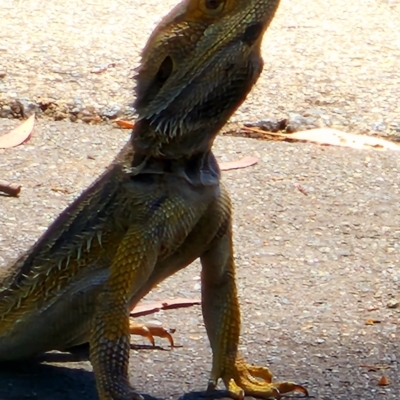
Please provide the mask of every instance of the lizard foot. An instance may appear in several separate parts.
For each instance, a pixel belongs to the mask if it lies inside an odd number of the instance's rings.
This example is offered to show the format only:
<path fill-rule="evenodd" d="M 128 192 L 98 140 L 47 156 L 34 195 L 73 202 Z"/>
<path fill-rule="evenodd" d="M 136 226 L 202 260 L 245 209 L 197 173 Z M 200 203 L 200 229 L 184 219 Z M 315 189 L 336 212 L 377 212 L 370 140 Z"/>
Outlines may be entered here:
<path fill-rule="evenodd" d="M 219 378 L 222 379 L 231 397 L 237 400 L 241 400 L 246 396 L 251 396 L 264 399 L 280 399 L 282 394 L 297 391 L 303 393 L 307 398 L 308 392 L 303 386 L 290 382 L 272 382 L 272 374 L 267 367 L 254 366 L 247 364 L 242 359 L 237 359 L 233 365 L 227 365 L 223 373 L 218 376 L 212 372 L 207 391 L 215 390 Z"/>
<path fill-rule="evenodd" d="M 130 334 L 135 335 L 139 335 L 146 338 L 150 341 L 153 346 L 155 346 L 154 336 L 162 338 L 166 338 L 169 342 L 171 347 L 174 347 L 174 342 L 171 333 L 166 329 L 160 326 L 148 324 L 139 324 L 130 322 Z"/>
<path fill-rule="evenodd" d="M 129 386 L 124 386 L 126 387 L 120 388 L 119 387 L 117 391 L 113 391 L 109 393 L 99 393 L 99 400 L 144 400 L 143 396 L 133 391 Z"/>

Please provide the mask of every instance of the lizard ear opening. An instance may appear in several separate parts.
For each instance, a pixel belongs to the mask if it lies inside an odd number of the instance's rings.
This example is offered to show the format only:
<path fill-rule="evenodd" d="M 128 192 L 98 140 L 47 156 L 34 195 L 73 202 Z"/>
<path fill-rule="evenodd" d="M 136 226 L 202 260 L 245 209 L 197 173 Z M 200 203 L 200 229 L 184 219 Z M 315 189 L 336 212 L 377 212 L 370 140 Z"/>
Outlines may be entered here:
<path fill-rule="evenodd" d="M 173 62 L 171 57 L 167 56 L 163 61 L 160 66 L 158 71 L 157 72 L 156 76 L 157 82 L 161 85 L 163 85 L 171 75 L 173 70 Z"/>
<path fill-rule="evenodd" d="M 136 99 L 133 104 L 137 111 L 142 108 L 146 107 L 157 95 L 172 73 L 174 65 L 172 58 L 170 56 L 166 56 L 160 65 L 158 69 L 148 68 L 142 66 L 139 70 L 139 72 L 136 78 L 137 82 L 136 89 Z"/>
<path fill-rule="evenodd" d="M 263 24 L 260 22 L 254 24 L 247 27 L 244 33 L 242 38 L 243 42 L 247 44 L 248 46 L 252 46 L 257 40 L 261 35 L 263 31 Z"/>

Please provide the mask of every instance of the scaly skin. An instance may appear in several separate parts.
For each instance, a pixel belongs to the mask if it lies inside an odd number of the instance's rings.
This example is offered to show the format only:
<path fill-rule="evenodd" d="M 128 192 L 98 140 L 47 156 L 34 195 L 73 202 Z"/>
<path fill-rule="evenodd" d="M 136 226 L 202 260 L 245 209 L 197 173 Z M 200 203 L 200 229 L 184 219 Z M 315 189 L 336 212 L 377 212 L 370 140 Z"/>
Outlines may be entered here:
<path fill-rule="evenodd" d="M 202 311 L 213 354 L 209 390 L 214 388 L 221 378 L 232 397 L 241 399 L 245 394 L 266 398 L 279 398 L 281 393 L 297 390 L 307 394 L 304 388 L 293 383 L 271 383 L 272 375 L 267 368 L 247 365 L 238 354 L 240 315 L 235 282 L 235 268 L 233 259 L 230 200 L 226 190 L 220 184 L 220 172 L 211 149 L 216 134 L 245 98 L 261 72 L 263 64 L 260 54 L 262 36 L 274 14 L 280 0 L 185 0 L 170 12 L 152 34 L 142 54 L 142 62 L 138 70 L 135 105 L 139 117 L 132 134 L 133 156 L 126 152 L 54 222 L 32 249 L 5 272 L 1 280 L 0 301 L 0 360 L 27 358 L 48 350 L 62 349 L 88 342 L 100 400 L 126 400 L 140 397 L 131 390 L 128 381 L 129 343 L 129 310 L 158 283 L 200 257 L 202 268 Z"/>

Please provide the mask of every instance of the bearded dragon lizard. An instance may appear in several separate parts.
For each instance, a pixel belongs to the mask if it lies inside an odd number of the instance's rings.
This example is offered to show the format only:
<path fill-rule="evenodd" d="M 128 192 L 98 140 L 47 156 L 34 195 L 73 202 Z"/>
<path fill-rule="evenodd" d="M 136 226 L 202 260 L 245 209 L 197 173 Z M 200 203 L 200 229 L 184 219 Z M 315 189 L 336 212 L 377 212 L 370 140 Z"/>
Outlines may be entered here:
<path fill-rule="evenodd" d="M 141 63 L 136 77 L 136 99 L 134 103 L 138 116 L 129 144 L 133 151 L 113 163 L 104 174 L 77 198 L 55 221 L 33 247 L 0 276 L 0 360 L 18 360 L 51 350 L 63 350 L 87 342 L 100 400 L 120 400 L 141 399 L 140 395 L 133 392 L 128 381 L 130 338 L 129 312 L 155 285 L 200 257 L 201 262 L 202 312 L 213 355 L 208 389 L 214 389 L 221 378 L 232 398 L 241 399 L 246 395 L 267 398 L 279 398 L 282 393 L 293 391 L 308 392 L 302 386 L 287 382 L 272 382 L 272 374 L 268 368 L 249 365 L 238 354 L 240 319 L 232 244 L 231 206 L 228 193 L 220 182 L 220 171 L 212 150 L 213 142 L 219 130 L 244 100 L 261 73 L 263 66 L 260 50 L 262 38 L 279 5 L 279 0 L 184 0 L 173 9 L 155 29 L 143 51 Z"/>

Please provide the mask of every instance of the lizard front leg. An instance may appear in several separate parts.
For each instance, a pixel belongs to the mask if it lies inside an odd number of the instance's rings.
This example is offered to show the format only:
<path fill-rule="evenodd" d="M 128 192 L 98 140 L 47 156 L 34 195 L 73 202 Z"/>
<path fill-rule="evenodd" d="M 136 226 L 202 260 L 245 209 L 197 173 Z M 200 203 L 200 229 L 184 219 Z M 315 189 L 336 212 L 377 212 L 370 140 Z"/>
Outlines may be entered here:
<path fill-rule="evenodd" d="M 140 395 L 133 392 L 129 384 L 128 374 L 130 343 L 129 311 L 128 304 L 129 296 L 139 290 L 149 277 L 153 270 L 158 257 L 160 238 L 151 232 L 150 227 L 142 227 L 132 226 L 128 231 L 119 246 L 111 266 L 110 277 L 106 283 L 103 291 L 98 298 L 90 336 L 90 357 L 96 380 L 97 388 L 100 400 L 122 400 L 143 399 Z"/>
<path fill-rule="evenodd" d="M 129 203 L 135 205 L 130 226 L 119 244 L 111 265 L 109 278 L 104 285 L 102 292 L 98 297 L 90 335 L 90 357 L 96 380 L 97 388 L 100 400 L 122 400 L 143 399 L 140 395 L 133 392 L 129 384 L 128 374 L 130 343 L 129 305 L 131 298 L 149 285 L 156 284 L 159 280 L 153 277 L 164 274 L 157 269 L 157 263 L 159 259 L 173 254 L 176 249 L 182 244 L 202 214 L 208 203 L 208 195 L 193 197 L 198 198 L 198 202 L 192 201 L 193 205 L 188 205 L 181 197 L 179 193 L 168 195 L 162 190 L 157 192 L 146 189 L 144 194 L 138 189 L 136 194 L 134 185 L 132 198 Z"/>
<path fill-rule="evenodd" d="M 240 329 L 240 313 L 235 280 L 235 269 L 233 256 L 230 211 L 224 212 L 219 209 L 214 212 L 220 217 L 222 211 L 227 215 L 225 223 L 222 223 L 220 230 L 217 234 L 208 251 L 201 256 L 202 270 L 202 310 L 206 328 L 213 354 L 213 364 L 208 389 L 211 390 L 215 388 L 219 379 L 222 379 L 231 397 L 237 399 L 241 399 L 246 395 L 262 398 L 280 398 L 281 394 L 293 391 L 299 391 L 308 396 L 307 390 L 303 387 L 291 382 L 272 382 L 272 374 L 268 368 L 246 364 L 238 354 L 238 348 Z M 226 198 L 222 203 L 229 204 Z"/>

